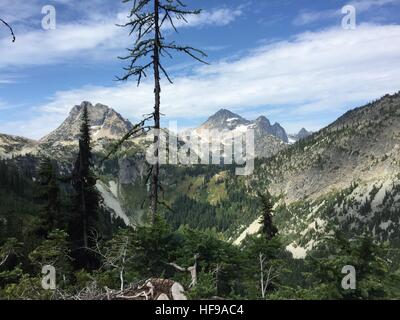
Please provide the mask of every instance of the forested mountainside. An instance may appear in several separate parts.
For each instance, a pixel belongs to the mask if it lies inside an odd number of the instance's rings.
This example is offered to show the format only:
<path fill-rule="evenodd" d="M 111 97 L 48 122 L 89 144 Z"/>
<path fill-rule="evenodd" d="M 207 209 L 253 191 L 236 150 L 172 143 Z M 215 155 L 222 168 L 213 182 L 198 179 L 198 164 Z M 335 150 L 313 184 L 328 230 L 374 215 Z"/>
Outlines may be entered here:
<path fill-rule="evenodd" d="M 388 240 L 399 243 L 400 177 L 400 94 L 386 96 L 363 107 L 352 110 L 327 127 L 281 152 L 272 158 L 260 161 L 253 176 L 247 181 L 249 191 L 267 188 L 276 195 L 282 196 L 282 203 L 277 210 L 276 216 L 282 223 L 283 232 L 309 248 L 318 235 L 323 235 L 330 224 L 339 227 L 350 236 L 366 232 L 372 234 L 381 240 Z"/>

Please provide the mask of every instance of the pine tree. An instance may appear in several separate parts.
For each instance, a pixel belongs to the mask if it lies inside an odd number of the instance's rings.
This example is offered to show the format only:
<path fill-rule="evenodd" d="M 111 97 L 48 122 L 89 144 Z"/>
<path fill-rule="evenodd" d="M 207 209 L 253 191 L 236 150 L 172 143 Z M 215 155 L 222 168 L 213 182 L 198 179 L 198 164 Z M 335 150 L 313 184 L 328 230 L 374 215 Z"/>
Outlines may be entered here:
<path fill-rule="evenodd" d="M 42 202 L 41 217 L 41 230 L 46 234 L 57 227 L 61 225 L 60 212 L 60 191 L 58 178 L 56 173 L 56 169 L 53 163 L 50 159 L 46 157 L 41 161 L 38 173 L 39 177 L 39 188 L 37 196 L 38 200 Z"/>
<path fill-rule="evenodd" d="M 274 224 L 273 223 L 273 218 L 272 218 L 274 210 L 273 209 L 274 205 L 272 197 L 272 196 L 267 190 L 266 194 L 261 195 L 261 193 L 259 196 L 261 200 L 262 206 L 262 233 L 265 237 L 267 240 L 271 240 L 278 232 L 278 230 Z"/>
<path fill-rule="evenodd" d="M 72 176 L 72 183 L 75 190 L 75 208 L 77 215 L 73 216 L 71 226 L 71 233 L 74 240 L 75 244 L 86 249 L 90 247 L 89 232 L 95 228 L 99 217 L 99 210 L 100 196 L 96 189 L 96 178 L 92 169 L 93 164 L 92 163 L 91 142 L 88 111 L 85 105 L 82 112 L 82 122 L 80 130 L 79 151 L 75 164 Z M 83 263 L 87 265 L 88 253 L 87 251 L 83 259 L 87 261 Z"/>

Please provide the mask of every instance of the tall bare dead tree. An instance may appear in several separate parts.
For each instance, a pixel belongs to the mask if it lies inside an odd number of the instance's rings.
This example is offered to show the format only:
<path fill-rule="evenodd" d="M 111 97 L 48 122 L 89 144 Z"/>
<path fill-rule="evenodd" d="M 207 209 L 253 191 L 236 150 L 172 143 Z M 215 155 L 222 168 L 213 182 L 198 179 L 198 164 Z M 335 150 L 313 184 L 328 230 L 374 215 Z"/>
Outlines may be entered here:
<path fill-rule="evenodd" d="M 260 275 L 260 283 L 261 295 L 263 299 L 265 299 L 267 291 L 272 282 L 272 280 L 280 276 L 280 274 L 276 269 L 275 271 L 273 265 L 269 265 L 268 270 L 267 272 L 266 269 L 266 256 L 260 252 L 259 255 Z"/>
<path fill-rule="evenodd" d="M 159 152 L 158 148 L 160 124 L 161 86 L 161 75 L 164 75 L 167 80 L 172 83 L 171 78 L 161 62 L 162 58 L 166 56 L 172 59 L 172 52 L 180 52 L 185 54 L 200 62 L 206 63 L 203 59 L 208 56 L 202 51 L 189 46 L 183 46 L 165 40 L 164 31 L 171 28 L 177 33 L 176 22 L 181 21 L 188 23 L 186 16 L 200 14 L 201 10 L 189 10 L 181 0 L 122 0 L 126 2 L 134 1 L 133 5 L 128 18 L 131 20 L 121 26 L 130 28 L 130 35 L 135 36 L 134 48 L 128 49 L 129 55 L 119 58 L 123 60 L 130 60 L 128 67 L 124 68 L 126 74 L 118 79 L 122 81 L 127 81 L 130 77 L 135 77 L 139 86 L 142 78 L 147 76 L 147 71 L 152 69 L 154 80 L 154 110 L 151 115 L 154 120 L 154 138 L 153 142 L 156 147 L 155 154 L 155 163 L 151 169 L 151 211 L 153 224 L 159 202 L 158 198 L 159 184 Z"/>
<path fill-rule="evenodd" d="M 0 18 L 0 22 L 9 29 L 12 37 L 12 42 L 15 42 L 16 38 L 14 32 L 12 28 L 7 22 Z"/>

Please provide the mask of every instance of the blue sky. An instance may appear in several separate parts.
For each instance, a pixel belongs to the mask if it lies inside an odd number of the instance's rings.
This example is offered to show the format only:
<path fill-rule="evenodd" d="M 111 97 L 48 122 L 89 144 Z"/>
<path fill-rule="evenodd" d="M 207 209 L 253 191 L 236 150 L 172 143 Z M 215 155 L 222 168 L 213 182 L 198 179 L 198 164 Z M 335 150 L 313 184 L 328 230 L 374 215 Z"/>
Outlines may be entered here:
<path fill-rule="evenodd" d="M 174 80 L 173 86 L 163 81 L 162 111 L 166 116 L 163 121 L 176 120 L 181 129 L 197 126 L 220 108 L 227 108 L 250 119 L 265 115 L 272 121 L 280 122 L 289 132 L 297 132 L 302 126 L 315 131 L 333 121 L 344 112 L 386 94 L 400 91 L 400 0 L 261 0 L 187 0 L 188 7 L 204 9 L 202 15 L 189 19 L 189 24 L 180 26 L 178 36 L 170 30 L 165 30 L 167 39 L 203 49 L 208 53 L 208 67 L 178 55 L 172 60 L 166 58 L 165 63 Z M 122 75 L 124 65 L 116 56 L 123 55 L 130 41 L 127 30 L 114 25 L 125 20 L 129 5 L 117 0 L 0 0 L 0 13 L 15 29 L 17 41 L 12 44 L 6 28 L 0 28 L 0 132 L 38 139 L 48 133 L 59 125 L 73 106 L 84 100 L 108 105 L 134 122 L 153 108 L 151 79 L 146 79 L 138 89 L 134 80 L 125 83 L 115 82 L 115 76 Z M 343 30 L 341 8 L 347 4 L 356 7 L 356 30 Z M 56 30 L 43 30 L 41 24 L 43 16 L 42 7 L 46 5 L 53 5 L 56 10 Z"/>

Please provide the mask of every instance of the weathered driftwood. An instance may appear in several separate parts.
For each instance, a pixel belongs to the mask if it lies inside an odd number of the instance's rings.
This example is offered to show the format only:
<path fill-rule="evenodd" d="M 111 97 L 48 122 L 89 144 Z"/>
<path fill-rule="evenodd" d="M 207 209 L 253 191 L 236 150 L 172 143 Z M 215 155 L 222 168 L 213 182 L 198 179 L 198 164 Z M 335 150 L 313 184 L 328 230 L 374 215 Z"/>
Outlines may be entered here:
<path fill-rule="evenodd" d="M 67 300 L 187 300 L 183 286 L 179 283 L 169 279 L 151 278 L 138 284 L 133 284 L 123 290 L 112 290 L 106 287 L 102 289 L 97 287 L 96 283 L 94 282 L 89 285 L 76 294 L 77 295 L 70 296 L 58 291 L 55 298 Z"/>
<path fill-rule="evenodd" d="M 189 286 L 189 289 L 193 287 L 197 284 L 197 259 L 199 258 L 199 254 L 195 254 L 194 259 L 194 265 L 187 268 L 182 267 L 174 263 L 169 263 L 170 266 L 174 267 L 177 271 L 184 272 L 189 272 L 191 276 L 191 282 Z"/>

